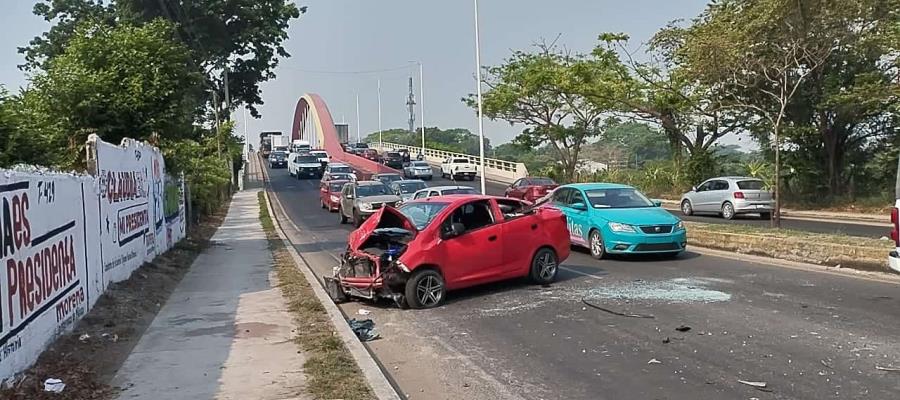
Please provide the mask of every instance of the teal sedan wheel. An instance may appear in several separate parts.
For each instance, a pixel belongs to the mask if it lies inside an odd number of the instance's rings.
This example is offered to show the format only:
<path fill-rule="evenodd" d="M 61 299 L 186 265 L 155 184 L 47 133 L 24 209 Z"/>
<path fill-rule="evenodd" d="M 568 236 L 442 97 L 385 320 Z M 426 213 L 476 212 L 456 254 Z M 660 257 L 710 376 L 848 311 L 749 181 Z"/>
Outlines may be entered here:
<path fill-rule="evenodd" d="M 592 230 L 589 236 L 589 246 L 590 252 L 592 257 L 596 259 L 603 259 L 606 254 L 605 248 L 601 234 L 598 230 Z"/>

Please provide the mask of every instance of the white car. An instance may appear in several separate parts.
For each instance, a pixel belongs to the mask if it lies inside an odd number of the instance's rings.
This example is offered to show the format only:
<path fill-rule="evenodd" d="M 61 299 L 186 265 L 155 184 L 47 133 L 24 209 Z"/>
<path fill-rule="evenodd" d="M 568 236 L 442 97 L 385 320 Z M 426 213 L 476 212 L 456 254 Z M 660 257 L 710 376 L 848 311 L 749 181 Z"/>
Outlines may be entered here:
<path fill-rule="evenodd" d="M 295 176 L 299 179 L 306 177 L 313 178 L 318 178 L 322 177 L 322 166 L 317 157 L 307 154 L 302 154 L 293 153 L 289 156 L 288 167 L 289 173 L 291 176 Z"/>
<path fill-rule="evenodd" d="M 477 166 L 468 159 L 459 157 L 449 157 L 441 165 L 441 169 L 442 177 L 445 178 L 456 180 L 460 178 L 465 178 L 469 180 L 474 180 L 477 172 Z"/>
<path fill-rule="evenodd" d="M 316 156 L 319 160 L 320 163 L 326 164 L 330 161 L 330 157 L 326 151 L 320 150 L 314 150 L 309 152 L 310 155 Z"/>
<path fill-rule="evenodd" d="M 448 195 L 460 195 L 481 194 L 476 189 L 466 186 L 438 186 L 417 190 L 412 196 L 412 200 L 430 197 L 434 197 Z"/>

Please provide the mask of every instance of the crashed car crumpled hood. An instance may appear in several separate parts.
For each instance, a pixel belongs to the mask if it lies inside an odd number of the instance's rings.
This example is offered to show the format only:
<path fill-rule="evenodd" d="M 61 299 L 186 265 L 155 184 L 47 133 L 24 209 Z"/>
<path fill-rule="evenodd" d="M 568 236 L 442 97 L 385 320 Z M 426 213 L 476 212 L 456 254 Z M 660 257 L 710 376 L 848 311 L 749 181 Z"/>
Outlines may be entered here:
<path fill-rule="evenodd" d="M 351 250 L 358 251 L 377 230 L 384 229 L 402 229 L 408 231 L 414 237 L 418 232 L 415 226 L 408 218 L 393 207 L 386 206 L 380 209 L 370 217 L 357 229 L 349 234 L 348 239 L 348 245 Z"/>

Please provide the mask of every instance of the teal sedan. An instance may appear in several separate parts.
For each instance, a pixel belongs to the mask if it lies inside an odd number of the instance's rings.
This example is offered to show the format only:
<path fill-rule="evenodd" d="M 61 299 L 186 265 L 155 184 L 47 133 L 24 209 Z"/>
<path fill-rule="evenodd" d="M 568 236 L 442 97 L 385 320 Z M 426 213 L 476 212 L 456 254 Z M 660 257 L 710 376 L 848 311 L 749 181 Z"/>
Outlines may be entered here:
<path fill-rule="evenodd" d="M 550 199 L 550 206 L 562 211 L 566 214 L 571 243 L 588 248 L 593 257 L 599 259 L 609 254 L 635 254 L 658 253 L 675 257 L 686 249 L 686 231 L 681 220 L 662 208 L 658 201 L 652 201 L 635 188 L 626 185 L 606 183 L 586 183 L 560 186 L 554 191 Z"/>

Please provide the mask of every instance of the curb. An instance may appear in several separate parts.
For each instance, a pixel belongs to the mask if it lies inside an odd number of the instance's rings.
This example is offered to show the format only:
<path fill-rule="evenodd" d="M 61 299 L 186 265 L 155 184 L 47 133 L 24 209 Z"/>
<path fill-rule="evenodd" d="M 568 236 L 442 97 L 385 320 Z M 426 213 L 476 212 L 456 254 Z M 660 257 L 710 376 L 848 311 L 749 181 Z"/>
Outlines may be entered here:
<path fill-rule="evenodd" d="M 267 201 L 269 215 L 275 225 L 275 230 L 297 266 L 310 284 L 317 298 L 327 312 L 336 331 L 361 370 L 374 394 L 380 400 L 401 400 L 401 398 L 367 349 L 362 344 L 350 328 L 344 315 L 333 302 L 324 289 L 314 272 L 296 250 L 284 232 L 281 223 L 275 215 L 273 200 L 265 187 L 262 190 Z M 267 173 L 262 169 L 264 187 L 268 185 Z"/>

